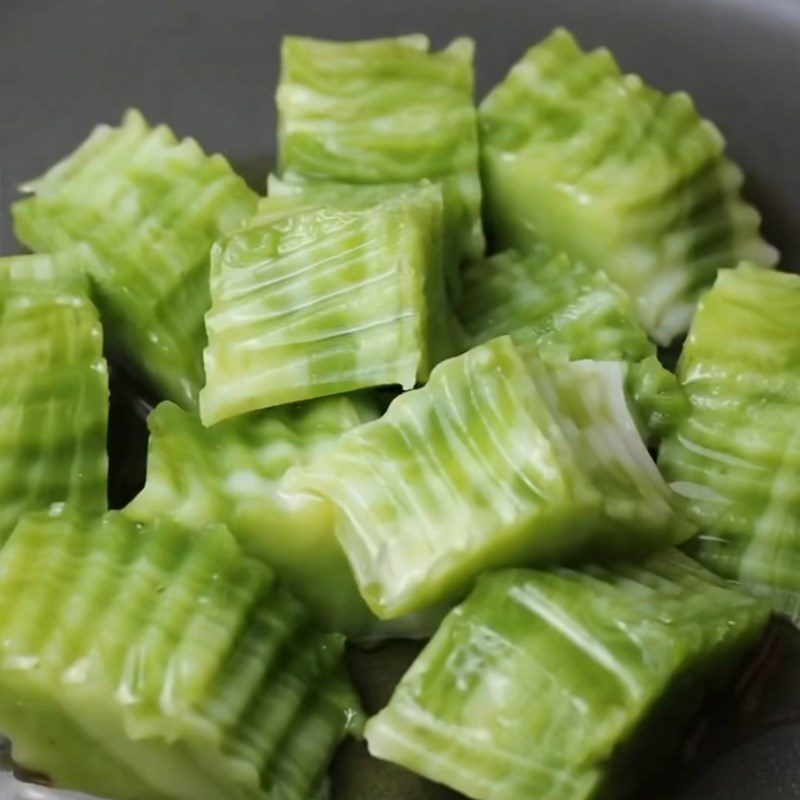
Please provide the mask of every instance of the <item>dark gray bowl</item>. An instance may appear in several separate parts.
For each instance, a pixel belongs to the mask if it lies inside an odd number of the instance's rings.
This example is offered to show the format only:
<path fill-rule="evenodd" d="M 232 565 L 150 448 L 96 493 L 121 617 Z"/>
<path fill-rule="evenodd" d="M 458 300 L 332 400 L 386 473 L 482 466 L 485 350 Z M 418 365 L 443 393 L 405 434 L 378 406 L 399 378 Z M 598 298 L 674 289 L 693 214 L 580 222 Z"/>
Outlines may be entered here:
<path fill-rule="evenodd" d="M 36 175 L 76 145 L 98 121 L 116 122 L 127 106 L 139 106 L 152 120 L 169 122 L 182 134 L 195 135 L 207 149 L 223 152 L 260 189 L 275 147 L 275 120 L 272 96 L 277 76 L 279 38 L 287 32 L 343 39 L 423 31 L 440 44 L 457 34 L 473 35 L 478 43 L 478 84 L 481 94 L 493 85 L 527 46 L 557 25 L 569 26 L 586 45 L 610 45 L 624 66 L 666 89 L 687 89 L 727 136 L 732 154 L 749 175 L 748 193 L 764 212 L 767 237 L 782 250 L 785 269 L 800 269 L 800 5 L 800 0 L 373 0 L 43 0 L 0 0 L 0 253 L 16 252 L 7 211 L 18 182 Z M 769 717 L 787 721 L 732 748 L 664 796 L 678 800 L 795 800 L 800 798 L 800 723 L 800 676 L 800 654 L 769 695 Z M 444 800 L 453 794 L 392 767 L 372 762 L 357 746 L 350 746 L 336 764 L 334 790 L 337 800 Z M 398 645 L 352 659 L 369 704 L 379 706 L 411 654 L 410 646 Z M 767 717 L 763 714 L 743 732 L 758 731 Z M 662 787 L 650 787 L 642 797 L 652 800 Z M 127 434 L 124 410 L 115 418 Z M 141 454 L 141 444 L 123 452 Z"/>

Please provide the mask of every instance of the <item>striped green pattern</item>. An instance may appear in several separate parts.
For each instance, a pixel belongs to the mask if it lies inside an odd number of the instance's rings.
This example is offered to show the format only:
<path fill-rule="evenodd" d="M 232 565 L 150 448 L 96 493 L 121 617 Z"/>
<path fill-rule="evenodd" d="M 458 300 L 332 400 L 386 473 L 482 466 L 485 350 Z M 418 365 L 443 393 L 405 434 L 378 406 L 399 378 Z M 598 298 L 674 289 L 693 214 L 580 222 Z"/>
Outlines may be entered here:
<path fill-rule="evenodd" d="M 419 210 L 420 224 L 429 226 L 434 237 L 439 230 L 440 213 L 431 182 L 423 180 L 413 184 L 348 184 L 323 182 L 305 183 L 292 183 L 270 175 L 268 179 L 268 197 L 259 201 L 257 213 L 269 215 L 284 208 L 325 207 L 362 211 L 386 204 L 410 203 Z M 430 303 L 437 309 L 429 321 L 433 328 L 430 338 L 437 348 L 437 354 L 450 355 L 463 349 L 465 335 L 452 309 L 448 291 L 457 285 L 459 296 L 462 290 L 462 263 L 458 243 L 459 229 L 453 225 L 452 209 L 448 209 L 448 197 L 442 196 L 440 255 L 443 279 L 437 278 Z"/>
<path fill-rule="evenodd" d="M 134 519 L 151 520 L 164 513 L 185 524 L 196 527 L 216 521 L 224 522 L 245 551 L 273 566 L 283 581 L 325 627 L 360 639 L 373 633 L 377 622 L 359 594 L 346 559 L 334 534 L 332 508 L 320 499 L 287 490 L 282 479 L 290 466 L 304 464 L 328 450 L 345 431 L 378 417 L 380 409 L 374 396 L 354 394 L 316 400 L 293 406 L 284 406 L 229 419 L 207 429 L 195 416 L 168 402 L 160 404 L 149 416 L 150 438 L 146 486 L 125 510 Z"/>
<path fill-rule="evenodd" d="M 474 99 L 473 41 L 459 38 L 441 52 L 430 52 L 428 37 L 416 35 L 397 38 L 355 42 L 335 42 L 295 37 L 284 37 L 280 83 L 276 94 L 279 117 L 279 171 L 290 181 L 322 181 L 360 184 L 411 183 L 426 178 L 442 183 L 449 228 L 460 231 L 455 246 L 461 254 L 476 258 L 484 251 L 480 218 L 481 188 L 478 170 L 478 133 Z"/>
<path fill-rule="evenodd" d="M 510 333 L 515 343 L 523 345 L 552 345 L 563 351 L 572 359 L 588 359 L 638 361 L 656 353 L 638 320 L 630 298 L 602 272 L 594 271 L 544 243 L 538 242 L 525 254 L 510 250 L 468 265 L 464 272 L 464 300 L 458 313 L 473 345 Z"/>
<path fill-rule="evenodd" d="M 498 246 L 525 250 L 542 239 L 594 268 L 602 269 L 631 295 L 642 324 L 654 339 L 664 345 L 688 328 L 699 293 L 712 282 L 718 269 L 749 259 L 764 266 L 774 266 L 777 253 L 760 239 L 758 213 L 741 198 L 742 172 L 724 156 L 724 140 L 716 127 L 702 119 L 686 93 L 666 95 L 644 84 L 638 76 L 624 74 L 606 49 L 584 52 L 567 31 L 560 30 L 529 50 L 480 107 L 481 151 L 487 219 Z"/>
<path fill-rule="evenodd" d="M 534 379 L 537 390 L 556 420 L 582 472 L 599 495 L 599 508 L 590 515 L 583 532 L 590 535 L 577 554 L 628 557 L 647 554 L 666 545 L 685 541 L 695 529 L 680 518 L 677 497 L 666 485 L 647 449 L 635 420 L 631 414 L 625 388 L 628 365 L 622 362 L 581 361 L 552 363 L 527 356 L 527 367 Z"/>
<path fill-rule="evenodd" d="M 695 541 L 695 553 L 708 567 L 770 596 L 777 608 L 800 620 L 800 496 L 796 490 L 800 479 L 800 276 L 765 272 L 747 264 L 720 273 L 712 290 L 703 298 L 681 357 L 678 374 L 689 399 L 690 413 L 661 449 L 660 466 L 677 493 L 686 496 L 690 511 L 705 533 Z"/>
<path fill-rule="evenodd" d="M 319 181 L 309 182 L 279 178 L 273 174 L 268 177 L 267 188 L 268 197 L 260 202 L 260 209 L 271 211 L 284 205 L 294 207 L 301 205 L 325 206 L 333 205 L 339 208 L 362 209 L 391 200 L 424 187 L 431 182 L 425 180 L 409 183 L 361 184 Z M 460 210 L 452 198 L 445 191 L 442 195 L 442 266 L 448 300 L 454 304 L 462 298 L 462 261 L 461 242 L 462 232 Z"/>
<path fill-rule="evenodd" d="M 652 438 L 657 439 L 676 424 L 685 407 L 676 377 L 658 364 L 655 348 L 639 322 L 631 298 L 601 271 L 595 271 L 538 241 L 525 255 L 510 250 L 471 264 L 464 271 L 464 295 L 458 314 L 472 344 L 479 344 L 501 335 L 509 334 L 516 344 L 560 353 L 571 359 L 622 360 L 638 365 L 629 373 L 629 383 L 636 407 Z"/>
<path fill-rule="evenodd" d="M 252 410 L 374 386 L 396 384 L 408 389 L 427 376 L 431 366 L 454 351 L 447 335 L 441 253 L 442 198 L 439 187 L 428 184 L 365 207 L 323 206 L 264 201 L 257 218 L 213 246 L 211 286 L 212 306 L 205 319 L 210 343 L 205 353 L 207 383 L 201 394 L 200 415 L 206 425 Z"/>
<path fill-rule="evenodd" d="M 188 408 L 194 408 L 203 382 L 202 355 L 205 339 L 203 316 L 209 305 L 208 287 L 209 253 L 213 241 L 254 211 L 257 198 L 220 155 L 207 156 L 193 139 L 178 140 L 167 126 L 151 127 L 138 111 L 128 111 L 119 127 L 99 126 L 75 152 L 24 188 L 35 196 L 17 202 L 12 208 L 16 235 L 34 251 L 53 252 L 83 241 L 88 245 L 92 257 L 86 260 L 104 322 L 132 364 L 145 373 L 165 396 Z"/>
<path fill-rule="evenodd" d="M 387 707 L 367 723 L 366 734 L 370 751 L 478 800 L 587 800 L 598 797 L 628 797 L 632 778 L 644 771 L 673 738 L 679 742 L 680 724 L 693 713 L 701 688 L 725 680 L 748 647 L 755 643 L 767 623 L 768 611 L 762 603 L 715 582 L 715 577 L 675 551 L 666 551 L 641 566 L 625 566 L 581 572 L 509 570 L 484 577 L 466 602 L 452 612 L 400 683 Z"/>
<path fill-rule="evenodd" d="M 89 513 L 99 513 L 106 509 L 107 479 L 106 435 L 108 412 L 108 371 L 102 354 L 103 338 L 98 315 L 88 296 L 88 287 L 80 268 L 80 254 L 69 256 L 19 256 L 0 259 L 0 541 L 4 540 L 24 511 L 46 508 L 53 502 L 66 502 Z"/>
<path fill-rule="evenodd" d="M 267 198 L 260 199 L 260 208 L 270 210 L 280 204 L 281 200 L 291 206 L 306 204 L 318 206 L 347 204 L 348 208 L 355 209 L 369 207 L 418 187 L 426 185 L 431 182 L 425 179 L 416 182 L 396 183 L 363 184 L 321 181 L 310 182 L 293 180 L 289 178 L 281 178 L 274 174 L 269 174 L 267 181 Z"/>
<path fill-rule="evenodd" d="M 617 362 L 548 362 L 524 358 L 508 337 L 501 337 L 437 366 L 424 388 L 399 396 L 382 418 L 345 433 L 333 447 L 305 467 L 291 469 L 286 485 L 322 496 L 338 506 L 337 534 L 349 559 L 362 595 L 379 617 L 390 618 L 458 597 L 481 571 L 500 565 L 543 562 L 589 552 L 644 552 L 690 535 L 674 516 L 672 498 L 649 455 L 627 407 L 624 391 L 625 366 Z"/>
<path fill-rule="evenodd" d="M 343 673 L 341 637 L 316 631 L 299 603 L 275 585 L 273 574 L 263 563 L 244 557 L 229 532 L 219 525 L 193 531 L 163 519 L 144 526 L 114 512 L 93 523 L 61 513 L 25 516 L 0 553 L 0 726 L 12 739 L 15 759 L 25 767 L 47 775 L 55 785 L 124 800 L 308 800 L 322 784 L 330 755 L 347 730 L 358 723 L 358 705 Z"/>

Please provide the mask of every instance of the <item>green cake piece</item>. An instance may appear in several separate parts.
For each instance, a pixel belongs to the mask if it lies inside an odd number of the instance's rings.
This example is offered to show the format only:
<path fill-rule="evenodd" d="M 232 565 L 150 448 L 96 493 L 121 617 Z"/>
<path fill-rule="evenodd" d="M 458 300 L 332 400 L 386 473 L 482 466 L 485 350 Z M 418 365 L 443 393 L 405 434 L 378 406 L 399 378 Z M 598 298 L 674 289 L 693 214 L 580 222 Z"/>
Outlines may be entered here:
<path fill-rule="evenodd" d="M 339 208 L 363 209 L 392 200 L 425 187 L 431 182 L 425 179 L 411 183 L 360 184 L 318 181 L 310 182 L 277 178 L 274 174 L 270 174 L 267 183 L 267 198 L 260 200 L 260 208 L 268 212 L 284 206 L 293 207 L 305 205 L 318 206 L 334 205 Z M 448 298 L 451 304 L 461 300 L 463 291 L 462 280 L 461 220 L 453 207 L 454 199 L 443 192 L 442 199 L 442 266 Z"/>
<path fill-rule="evenodd" d="M 53 252 L 83 241 L 88 246 L 87 271 L 91 277 L 104 323 L 129 361 L 149 378 L 164 396 L 188 408 L 196 407 L 198 393 L 203 384 L 202 353 L 205 342 L 203 317 L 210 304 L 208 289 L 209 253 L 212 243 L 254 212 L 257 198 L 221 155 L 207 156 L 193 139 L 178 140 L 167 126 L 151 127 L 138 111 L 127 111 L 119 127 L 99 126 L 75 152 L 23 188 L 34 195 L 13 205 L 14 229 L 19 240 L 34 251 Z"/>
<path fill-rule="evenodd" d="M 501 337 L 436 366 L 426 386 L 396 398 L 382 418 L 345 433 L 332 447 L 305 466 L 290 469 L 286 485 L 324 497 L 338 507 L 337 535 L 349 560 L 363 597 L 378 616 L 389 619 L 459 597 L 482 571 L 502 565 L 541 563 L 595 553 L 643 553 L 689 537 L 692 531 L 675 517 L 671 494 L 650 457 L 628 408 L 624 391 L 625 365 L 619 362 L 549 362 L 521 353 L 507 337 Z"/>
<path fill-rule="evenodd" d="M 412 36 L 353 42 L 336 42 L 297 37 L 284 37 L 277 101 L 279 120 L 279 172 L 289 182 L 338 182 L 348 184 L 412 183 L 425 178 L 441 182 L 445 199 L 446 229 L 454 234 L 450 241 L 457 254 L 448 273 L 450 291 L 459 292 L 457 266 L 460 256 L 475 257 L 482 255 L 484 244 L 480 218 L 481 190 L 478 167 L 478 132 L 474 99 L 473 41 L 461 37 L 440 52 L 431 52 L 427 36 Z"/>
<path fill-rule="evenodd" d="M 464 293 L 458 314 L 471 344 L 476 345 L 508 333 L 517 345 L 559 353 L 570 359 L 621 360 L 635 364 L 629 374 L 629 386 L 639 415 L 653 438 L 657 439 L 673 427 L 684 411 L 685 404 L 675 376 L 658 363 L 655 347 L 639 322 L 631 298 L 601 271 L 593 270 L 539 241 L 525 255 L 510 250 L 471 264 L 464 270 Z"/>
<path fill-rule="evenodd" d="M 434 192 L 430 181 L 422 180 L 415 183 L 375 184 L 349 184 L 325 182 L 294 183 L 281 179 L 272 174 L 267 179 L 268 196 L 260 200 L 257 211 L 267 215 L 278 212 L 282 209 L 328 206 L 350 210 L 368 210 L 387 203 L 412 202 Z M 454 225 L 453 214 L 448 211 L 447 196 L 443 196 L 441 213 L 437 204 L 418 203 L 419 216 L 422 224 L 428 223 L 438 231 L 440 212 L 442 228 L 440 251 L 445 288 L 438 287 L 435 302 L 437 331 L 434 336 L 445 344 L 437 348 L 448 355 L 464 349 L 466 337 L 449 300 L 447 287 L 457 283 L 459 297 L 462 291 L 462 263 L 458 241 L 460 230 Z"/>
<path fill-rule="evenodd" d="M 652 338 L 664 346 L 688 328 L 700 292 L 712 282 L 718 269 L 749 259 L 765 267 L 775 265 L 777 253 L 759 237 L 759 215 L 741 196 L 742 173 L 724 154 L 724 138 L 712 124 L 702 119 L 686 93 L 667 95 L 646 85 L 637 75 L 624 75 L 607 49 L 584 52 L 568 32 L 561 29 L 530 49 L 483 102 L 479 111 L 486 217 L 497 246 L 525 250 L 542 239 L 591 267 L 602 269 L 631 295 L 640 320 Z"/>
<path fill-rule="evenodd" d="M 694 712 L 698 689 L 724 681 L 767 626 L 768 610 L 761 602 L 718 584 L 712 575 L 675 551 L 666 551 L 640 566 L 582 572 L 510 570 L 485 576 L 467 600 L 448 615 L 438 632 L 402 679 L 387 707 L 367 723 L 366 736 L 371 754 L 399 764 L 477 800 L 529 800 L 534 797 L 564 800 L 630 796 L 636 776 L 645 771 L 666 741 L 680 733 L 680 723 Z"/>
<path fill-rule="evenodd" d="M 210 343 L 205 353 L 207 383 L 201 394 L 201 417 L 206 424 L 257 409 L 375 386 L 395 384 L 407 389 L 426 379 L 431 366 L 457 349 L 445 303 L 441 252 L 442 200 L 440 187 L 428 184 L 394 194 L 374 205 L 352 204 L 309 205 L 280 198 L 261 202 L 258 217 L 215 245 L 212 252 L 211 290 L 212 306 L 205 319 Z"/>
<path fill-rule="evenodd" d="M 89 513 L 100 513 L 107 508 L 107 466 L 106 441 L 108 410 L 108 373 L 103 354 L 103 335 L 96 309 L 89 298 L 87 282 L 80 268 L 82 253 L 56 256 L 32 255 L 0 258 L 0 542 L 5 540 L 23 512 L 46 508 L 52 503 L 63 502 Z"/>
<path fill-rule="evenodd" d="M 800 621 L 800 497 L 794 489 L 800 479 L 800 276 L 767 272 L 745 263 L 734 270 L 721 271 L 714 286 L 702 300 L 679 362 L 678 374 L 689 401 L 690 412 L 661 448 L 659 464 L 676 491 L 687 499 L 688 510 L 703 531 L 694 544 L 694 553 L 702 562 L 725 577 L 734 578 L 771 598 L 777 609 Z"/>
<path fill-rule="evenodd" d="M 343 670 L 341 636 L 316 631 L 301 605 L 277 585 L 268 566 L 244 556 L 227 530 L 219 525 L 193 530 L 162 519 L 144 526 L 114 512 L 94 521 L 61 513 L 26 515 L 0 552 L 0 728 L 11 738 L 14 761 L 60 788 L 77 789 L 115 800 L 307 800 L 323 787 L 329 758 L 339 741 L 360 722 L 359 704 Z"/>
<path fill-rule="evenodd" d="M 194 527 L 223 520 L 245 551 L 271 565 L 294 595 L 300 599 L 323 626 L 361 640 L 396 635 L 423 634 L 429 631 L 428 620 L 401 620 L 389 626 L 376 620 L 360 596 L 347 561 L 334 533 L 334 510 L 320 498 L 287 490 L 283 476 L 291 466 L 303 464 L 328 450 L 344 432 L 380 416 L 380 405 L 373 395 L 357 394 L 327 398 L 248 414 L 205 428 L 197 417 L 168 402 L 160 404 L 149 416 L 150 438 L 146 485 L 125 511 L 134 519 L 151 520 L 165 513 L 182 523 Z"/>
<path fill-rule="evenodd" d="M 269 213 L 282 207 L 293 208 L 307 206 L 313 207 L 326 206 L 346 207 L 351 210 L 359 210 L 371 207 L 404 194 L 429 185 L 431 181 L 423 180 L 413 183 L 351 184 L 332 182 L 292 182 L 270 174 L 267 181 L 267 197 L 259 199 L 258 212 Z"/>
<path fill-rule="evenodd" d="M 633 305 L 626 293 L 603 273 L 591 269 L 540 241 L 524 254 L 509 250 L 469 265 L 464 272 L 464 300 L 458 313 L 473 346 L 509 333 L 519 345 L 552 345 L 573 359 L 640 361 L 656 353 L 655 348 L 637 319 Z"/>

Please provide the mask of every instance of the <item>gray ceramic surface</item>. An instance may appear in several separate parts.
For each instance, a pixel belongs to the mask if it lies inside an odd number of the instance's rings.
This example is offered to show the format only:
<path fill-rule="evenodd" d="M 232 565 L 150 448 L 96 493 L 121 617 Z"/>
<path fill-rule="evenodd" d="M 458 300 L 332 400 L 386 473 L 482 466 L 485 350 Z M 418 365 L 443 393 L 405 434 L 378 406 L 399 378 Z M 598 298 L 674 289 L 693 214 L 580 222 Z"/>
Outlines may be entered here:
<path fill-rule="evenodd" d="M 275 147 L 275 116 L 272 98 L 277 76 L 280 38 L 285 32 L 351 39 L 419 31 L 428 33 L 438 45 L 459 34 L 473 35 L 478 43 L 478 90 L 482 96 L 531 43 L 558 25 L 568 25 L 586 45 L 610 45 L 624 66 L 664 89 L 687 89 L 728 138 L 731 152 L 749 175 L 748 192 L 764 211 L 767 236 L 783 251 L 785 269 L 800 269 L 800 0 L 405 0 L 401 3 L 369 0 L 0 0 L 0 253 L 17 252 L 7 210 L 19 182 L 36 175 L 75 146 L 97 122 L 117 122 L 126 106 L 138 106 L 152 121 L 164 121 L 226 155 L 260 189 Z M 797 800 L 800 796 L 800 725 L 784 724 L 752 739 L 712 763 L 684 788 L 666 792 L 671 800 Z M 334 774 L 335 800 L 445 800 L 456 795 L 398 769 L 372 761 L 354 744 L 340 756 Z M 371 711 L 381 705 L 414 649 L 400 643 L 371 654 L 355 654 L 352 663 Z M 0 782 L 0 800 L 10 800 L 8 785 Z M 655 799 L 659 787 L 650 787 L 642 798 Z M 786 709 L 793 700 L 791 687 L 786 689 Z"/>

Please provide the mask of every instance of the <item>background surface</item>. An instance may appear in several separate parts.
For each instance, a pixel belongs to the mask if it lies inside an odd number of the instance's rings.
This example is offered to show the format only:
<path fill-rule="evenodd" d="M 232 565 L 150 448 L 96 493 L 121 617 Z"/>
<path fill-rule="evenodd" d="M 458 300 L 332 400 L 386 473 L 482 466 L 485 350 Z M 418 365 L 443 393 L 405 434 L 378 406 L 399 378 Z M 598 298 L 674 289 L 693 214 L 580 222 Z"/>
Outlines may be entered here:
<path fill-rule="evenodd" d="M 80 142 L 96 122 L 117 122 L 126 107 L 138 106 L 152 122 L 168 122 L 179 134 L 195 136 L 207 150 L 222 152 L 260 190 L 275 148 L 275 116 L 272 98 L 277 78 L 279 42 L 284 32 L 350 39 L 424 31 L 439 45 L 460 34 L 475 36 L 478 44 L 478 92 L 483 95 L 531 43 L 558 25 L 568 25 L 586 45 L 610 45 L 625 68 L 636 71 L 663 89 L 687 89 L 727 136 L 732 154 L 749 175 L 748 192 L 764 211 L 766 235 L 783 251 L 785 268 L 800 269 L 800 0 L 401 0 L 133 0 L 0 0 L 0 253 L 17 252 L 7 210 L 18 183 L 35 176 Z M 800 724 L 780 726 L 718 760 L 684 790 L 670 795 L 678 800 L 795 800 L 800 799 Z M 340 800 L 444 800 L 454 795 L 394 768 L 374 763 L 352 745 L 337 766 L 334 789 Z M 414 649 L 401 644 L 355 660 L 372 709 L 380 705 Z"/>

